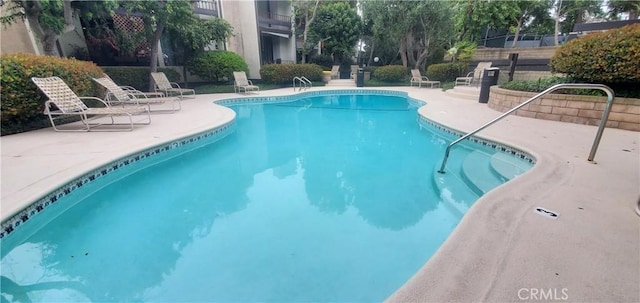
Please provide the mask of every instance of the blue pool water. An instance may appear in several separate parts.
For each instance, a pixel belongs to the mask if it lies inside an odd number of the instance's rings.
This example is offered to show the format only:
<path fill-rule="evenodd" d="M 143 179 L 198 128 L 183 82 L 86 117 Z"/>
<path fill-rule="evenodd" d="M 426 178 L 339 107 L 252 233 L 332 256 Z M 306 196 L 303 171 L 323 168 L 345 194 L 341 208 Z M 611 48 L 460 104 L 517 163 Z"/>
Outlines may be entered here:
<path fill-rule="evenodd" d="M 363 95 L 341 96 L 313 96 L 289 103 L 240 105 L 231 107 L 237 112 L 236 131 L 219 141 L 141 169 L 123 168 L 112 177 L 74 191 L 55 205 L 3 240 L 1 270 L 2 298 L 8 301 L 60 302 L 83 301 L 207 302 L 214 301 L 254 302 L 347 301 L 366 302 L 383 300 L 410 278 L 438 248 L 460 220 L 462 214 L 480 195 L 462 185 L 465 178 L 448 173 L 450 181 L 434 178 L 434 171 L 450 138 L 418 123 L 416 107 L 404 97 Z M 452 155 L 449 166 L 452 171 L 464 170 L 464 156 L 473 150 L 460 145 Z M 472 161 L 489 163 L 493 149 L 480 149 L 487 159 Z"/>

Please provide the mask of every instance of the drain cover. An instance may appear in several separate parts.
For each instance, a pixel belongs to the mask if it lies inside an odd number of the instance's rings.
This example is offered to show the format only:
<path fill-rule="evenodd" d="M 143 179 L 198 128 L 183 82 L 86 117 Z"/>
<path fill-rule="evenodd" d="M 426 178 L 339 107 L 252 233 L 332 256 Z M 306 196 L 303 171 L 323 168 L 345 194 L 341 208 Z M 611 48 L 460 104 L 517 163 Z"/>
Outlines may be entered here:
<path fill-rule="evenodd" d="M 544 216 L 551 219 L 557 219 L 559 215 L 558 214 L 554 212 L 541 207 L 537 207 L 533 210 L 538 214 Z"/>

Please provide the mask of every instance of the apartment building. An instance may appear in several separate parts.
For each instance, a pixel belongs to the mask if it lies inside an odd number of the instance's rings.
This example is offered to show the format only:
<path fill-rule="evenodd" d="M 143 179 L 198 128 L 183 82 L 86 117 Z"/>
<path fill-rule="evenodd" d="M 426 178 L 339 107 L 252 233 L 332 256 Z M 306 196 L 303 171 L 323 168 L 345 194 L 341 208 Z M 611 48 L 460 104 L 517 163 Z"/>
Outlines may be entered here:
<path fill-rule="evenodd" d="M 249 66 L 249 78 L 258 79 L 261 65 L 271 63 L 295 63 L 296 55 L 295 33 L 293 23 L 293 8 L 288 0 L 201 0 L 193 2 L 195 14 L 202 18 L 223 18 L 233 26 L 233 36 L 222 46 L 215 47 L 232 51 L 243 57 Z M 22 52 L 38 54 L 43 53 L 39 40 L 31 29 L 28 20 L 18 22 L 9 27 L 1 29 L 0 35 L 1 43 L 0 53 L 11 53 Z M 60 36 L 57 51 L 63 56 L 69 56 L 80 47 L 87 48 L 86 43 L 79 20 L 77 20 L 76 30 Z M 15 43 L 6 43 L 10 41 Z"/>

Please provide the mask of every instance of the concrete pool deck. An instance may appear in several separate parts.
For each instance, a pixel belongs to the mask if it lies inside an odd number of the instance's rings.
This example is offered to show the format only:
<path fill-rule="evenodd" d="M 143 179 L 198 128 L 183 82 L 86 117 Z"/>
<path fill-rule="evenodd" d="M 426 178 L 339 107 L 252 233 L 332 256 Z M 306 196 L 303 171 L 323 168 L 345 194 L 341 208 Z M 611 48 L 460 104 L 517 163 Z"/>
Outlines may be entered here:
<path fill-rule="evenodd" d="M 456 229 L 431 259 L 401 288 L 387 300 L 397 302 L 503 302 L 526 301 L 610 302 L 640 302 L 640 218 L 634 211 L 640 197 L 640 133 L 609 128 L 605 130 L 593 165 L 586 160 L 596 132 L 597 127 L 510 116 L 477 135 L 525 150 L 536 157 L 538 163 L 530 171 L 481 197 L 464 217 Z M 152 115 L 152 125 L 139 126 L 131 132 L 56 133 L 51 128 L 1 137 L 0 217 L 4 220 L 38 198 L 90 170 L 137 151 L 224 124 L 234 118 L 234 112 L 209 101 L 241 97 L 237 94 L 200 95 L 183 101 L 183 110 L 173 114 Z M 431 120 L 465 132 L 470 131 L 501 114 L 483 104 L 455 97 L 436 89 L 401 87 L 379 89 L 406 91 L 412 97 L 429 103 L 418 111 Z M 534 212 L 534 207 L 542 207 L 560 214 L 557 219 L 549 219 Z M 291 95 L 292 88 L 259 92 L 259 96 Z"/>

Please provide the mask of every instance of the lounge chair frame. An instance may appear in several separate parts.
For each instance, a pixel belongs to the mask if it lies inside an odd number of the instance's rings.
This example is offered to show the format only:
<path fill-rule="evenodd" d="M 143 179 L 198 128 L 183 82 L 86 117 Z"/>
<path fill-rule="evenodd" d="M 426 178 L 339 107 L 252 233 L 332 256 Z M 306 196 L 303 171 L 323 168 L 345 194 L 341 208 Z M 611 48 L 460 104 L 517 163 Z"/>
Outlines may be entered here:
<path fill-rule="evenodd" d="M 331 80 L 335 79 L 339 79 L 340 78 L 339 69 L 340 66 L 338 65 L 333 65 L 332 67 L 330 77 L 331 75 Z"/>
<path fill-rule="evenodd" d="M 44 114 L 48 116 L 54 130 L 59 132 L 70 131 L 93 131 L 95 127 L 106 125 L 118 126 L 116 129 L 95 129 L 98 131 L 132 131 L 134 125 L 147 125 L 151 123 L 151 120 L 148 108 L 144 107 L 114 108 L 110 107 L 104 100 L 96 97 L 78 97 L 61 78 L 55 77 L 42 78 L 32 77 L 31 79 L 42 92 L 49 98 L 45 103 Z M 56 126 L 55 120 L 64 116 L 79 117 L 83 127 L 78 129 L 62 129 Z M 89 107 L 81 100 L 94 100 L 105 107 Z M 92 120 L 106 117 L 110 119 L 110 123 L 99 122 L 97 123 L 91 123 Z M 134 122 L 133 117 L 138 115 L 146 115 L 146 119 L 141 122 Z M 122 123 L 117 123 L 114 117 L 123 117 L 128 118 L 128 122 Z M 128 128 L 120 128 L 119 126 L 127 126 Z"/>
<path fill-rule="evenodd" d="M 417 69 L 411 69 L 412 77 L 410 80 L 410 85 L 413 86 L 416 82 L 420 88 L 423 83 L 430 86 L 430 88 L 434 88 L 434 85 L 437 89 L 441 85 L 440 81 L 431 80 L 426 76 L 422 76 L 419 70 Z"/>
<path fill-rule="evenodd" d="M 181 109 L 181 100 L 177 97 L 163 97 L 163 93 L 156 92 L 148 93 L 142 92 L 132 87 L 125 86 L 126 89 L 118 85 L 108 76 L 104 76 L 100 78 L 94 78 L 92 79 L 107 89 L 107 93 L 105 99 L 106 103 L 111 106 L 118 105 L 126 106 L 127 105 L 136 105 L 134 106 L 146 105 L 150 113 L 173 113 Z M 152 109 L 151 105 L 160 105 L 166 103 L 171 103 L 171 109 Z"/>
<path fill-rule="evenodd" d="M 195 89 L 181 88 L 180 85 L 174 82 L 170 82 L 166 76 L 163 72 L 152 72 L 151 76 L 154 82 L 154 91 L 163 93 L 165 97 L 178 96 L 182 99 L 185 98 L 195 98 Z"/>
<path fill-rule="evenodd" d="M 244 71 L 241 71 L 237 72 L 233 72 L 234 80 L 234 91 L 237 93 L 244 92 L 244 94 L 246 94 L 250 91 L 259 92 L 260 88 L 252 83 L 251 80 L 248 80 L 245 72 Z"/>
<path fill-rule="evenodd" d="M 493 62 L 479 62 L 474 71 L 470 72 L 464 77 L 457 77 L 455 82 L 455 86 L 460 85 L 472 86 L 470 85 L 475 83 L 476 87 L 479 83 L 479 81 L 483 76 L 484 69 L 489 68 L 491 67 L 492 63 Z"/>

